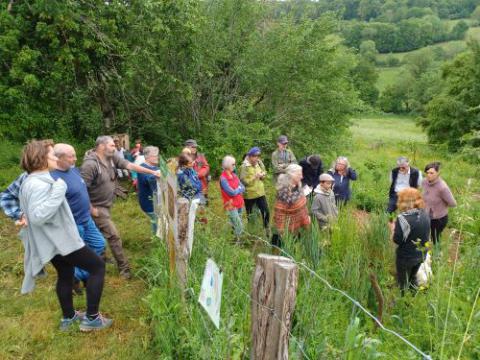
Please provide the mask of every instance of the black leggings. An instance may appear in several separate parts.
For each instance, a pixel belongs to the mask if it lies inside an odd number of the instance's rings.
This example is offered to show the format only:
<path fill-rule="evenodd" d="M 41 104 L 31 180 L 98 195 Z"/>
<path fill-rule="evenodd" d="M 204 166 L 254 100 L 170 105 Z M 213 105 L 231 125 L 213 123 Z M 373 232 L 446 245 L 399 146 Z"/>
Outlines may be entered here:
<path fill-rule="evenodd" d="M 252 213 L 254 205 L 257 205 L 261 213 L 263 221 L 263 225 L 265 229 L 267 229 L 269 225 L 269 210 L 267 201 L 265 196 L 261 196 L 261 197 L 253 199 L 245 199 L 245 204 L 247 215 L 249 217 Z"/>
<path fill-rule="evenodd" d="M 417 261 L 408 260 L 397 257 L 396 262 L 397 275 L 397 279 L 399 286 L 402 291 L 402 295 L 404 290 L 409 289 L 415 289 L 416 285 L 417 285 L 416 280 L 416 275 L 419 269 L 421 264 L 421 260 Z"/>
<path fill-rule="evenodd" d="M 87 315 L 94 315 L 98 313 L 99 309 L 99 305 L 104 285 L 105 269 L 105 264 L 103 260 L 90 249 L 86 245 L 84 247 L 65 256 L 57 255 L 50 261 L 56 270 L 58 275 L 56 287 L 57 294 L 63 314 L 64 318 L 72 318 L 75 313 L 73 305 L 73 297 L 72 290 L 74 278 L 74 266 L 87 271 L 90 275 L 86 286 L 87 306 Z"/>
<path fill-rule="evenodd" d="M 439 242 L 442 231 L 444 230 L 448 222 L 448 215 L 445 216 L 439 219 L 432 219 L 431 222 L 431 238 L 433 243 L 435 244 Z"/>

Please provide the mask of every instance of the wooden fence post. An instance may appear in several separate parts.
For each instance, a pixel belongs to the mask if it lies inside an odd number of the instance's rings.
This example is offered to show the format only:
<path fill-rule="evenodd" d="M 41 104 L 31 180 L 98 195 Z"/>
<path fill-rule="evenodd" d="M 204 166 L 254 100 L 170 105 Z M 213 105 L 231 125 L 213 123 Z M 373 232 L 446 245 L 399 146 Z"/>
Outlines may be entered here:
<path fill-rule="evenodd" d="M 179 287 L 183 290 L 186 288 L 188 263 L 189 258 L 188 239 L 188 222 L 190 203 L 186 198 L 179 198 L 177 201 L 177 236 L 175 240 L 175 265 Z"/>
<path fill-rule="evenodd" d="M 252 324 L 252 343 L 251 360 L 261 360 L 288 359 L 288 350 L 290 327 L 296 299 L 296 291 L 298 283 L 298 267 L 290 258 L 265 254 L 258 254 L 256 261 L 256 268 L 253 276 L 251 296 L 252 300 L 251 320 Z"/>

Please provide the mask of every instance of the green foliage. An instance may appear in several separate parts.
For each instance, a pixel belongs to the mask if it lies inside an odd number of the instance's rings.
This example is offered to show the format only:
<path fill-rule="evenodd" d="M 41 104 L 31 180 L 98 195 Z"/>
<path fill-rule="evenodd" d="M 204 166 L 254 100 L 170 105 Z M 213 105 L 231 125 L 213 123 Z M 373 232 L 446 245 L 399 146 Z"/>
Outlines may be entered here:
<path fill-rule="evenodd" d="M 80 142 L 90 141 L 102 133 L 124 132 L 159 146 L 171 155 L 177 152 L 186 138 L 197 138 L 208 157 L 215 157 L 235 142 L 235 154 L 239 156 L 257 141 L 257 145 L 270 144 L 281 132 L 298 139 L 294 145 L 298 152 L 306 153 L 312 150 L 311 144 L 331 144 L 331 138 L 341 136 L 348 126 L 348 116 L 363 105 L 357 94 L 366 102 L 373 102 L 376 95 L 373 85 L 375 76 L 373 67 L 353 78 L 359 58 L 344 46 L 336 34 L 338 25 L 336 18 L 327 15 L 314 19 L 287 14 L 279 15 L 269 6 L 257 1 L 213 0 L 207 3 L 195 0 L 172 1 L 108 2 L 90 0 L 86 2 L 38 1 L 32 6 L 15 2 L 11 12 L 0 13 L 0 52 L 2 59 L 0 81 L 0 134 L 16 141 L 44 137 Z M 238 133 L 245 128 L 250 128 L 242 142 L 238 142 Z M 365 70 L 364 64 L 356 70 Z"/>
<path fill-rule="evenodd" d="M 460 40 L 464 38 L 467 31 L 468 31 L 469 27 L 469 26 L 465 21 L 461 20 L 455 24 L 450 33 L 450 39 L 453 40 Z"/>
<path fill-rule="evenodd" d="M 426 130 L 429 137 L 430 141 L 438 143 L 446 143 L 452 149 L 458 149 L 462 145 L 462 137 L 467 134 L 472 133 L 480 129 L 480 112 L 478 106 L 478 98 L 480 95 L 480 45 L 477 43 L 471 43 L 469 47 L 469 51 L 460 55 L 452 62 L 443 67 L 442 76 L 444 80 L 442 89 L 439 95 L 435 97 L 428 103 L 427 108 L 426 116 L 419 121 Z M 470 142 L 470 146 L 476 142 Z"/>

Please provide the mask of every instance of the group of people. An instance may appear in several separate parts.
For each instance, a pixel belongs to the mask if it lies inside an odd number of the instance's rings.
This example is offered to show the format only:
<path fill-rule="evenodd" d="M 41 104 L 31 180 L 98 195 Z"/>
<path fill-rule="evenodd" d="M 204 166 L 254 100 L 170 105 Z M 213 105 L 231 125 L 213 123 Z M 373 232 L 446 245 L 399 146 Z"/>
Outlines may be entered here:
<path fill-rule="evenodd" d="M 434 246 L 439 243 L 441 234 L 448 222 L 448 208 L 457 205 L 452 193 L 445 181 L 440 176 L 440 162 L 434 162 L 427 164 L 424 170 L 426 178 L 422 180 L 422 172 L 410 165 L 407 157 L 398 157 L 397 162 L 397 167 L 391 171 L 391 182 L 387 212 L 392 214 L 398 209 L 398 215 L 395 222 L 390 223 L 393 241 L 398 245 L 396 252 L 396 261 L 397 279 L 402 292 L 406 289 L 415 289 L 417 285 L 416 275 L 421 265 L 426 259 L 428 251 L 432 248 L 428 244 L 430 239 Z"/>
<path fill-rule="evenodd" d="M 24 279 L 21 292 L 26 293 L 33 291 L 36 278 L 44 273 L 44 268 L 50 261 L 58 273 L 56 291 L 63 315 L 60 323 L 60 330 L 67 330 L 78 322 L 82 331 L 98 330 L 111 326 L 112 320 L 100 315 L 99 306 L 104 284 L 105 268 L 105 238 L 115 259 L 121 276 L 127 279 L 131 278 L 131 269 L 124 252 L 120 235 L 111 217 L 111 209 L 114 200 L 118 174 L 116 169 L 122 169 L 156 177 L 160 176 L 159 172 L 146 166 L 137 165 L 115 155 L 116 148 L 113 139 L 109 136 L 101 136 L 96 139 L 95 147 L 86 153 L 81 168 L 75 168 L 76 154 L 74 147 L 67 144 L 55 144 L 50 140 L 31 141 L 23 149 L 21 165 L 24 171 L 0 196 L 0 204 L 6 215 L 12 218 L 21 228 L 20 235 L 25 249 L 24 264 Z M 86 313 L 75 310 L 73 306 L 73 288 L 81 282 L 85 283 L 87 306 Z M 146 148 L 147 160 L 153 163 L 159 153 Z"/>
<path fill-rule="evenodd" d="M 76 167 L 76 150 L 69 144 L 55 144 L 50 140 L 31 141 L 23 149 L 21 165 L 24 171 L 0 196 L 0 205 L 6 214 L 21 227 L 20 235 L 25 249 L 22 294 L 33 291 L 36 277 L 43 274 L 45 265 L 51 263 L 58 274 L 56 290 L 63 316 L 60 322 L 60 330 L 68 330 L 77 322 L 82 331 L 99 330 L 110 326 L 113 322 L 98 312 L 105 278 L 105 243 L 108 243 L 121 277 L 131 278 L 131 269 L 123 248 L 119 233 L 111 217 L 111 210 L 121 174 L 136 173 L 139 204 L 142 210 L 150 219 L 153 233 L 156 234 L 157 218 L 154 210 L 153 195 L 157 190 L 157 180 L 160 176 L 158 147 L 150 146 L 143 148 L 139 141 L 132 151 L 140 162 L 126 160 L 118 141 L 109 136 L 101 136 L 96 139 L 95 147 L 86 152 L 80 169 Z M 357 181 L 357 173 L 350 165 L 346 157 L 338 157 L 331 168 L 325 173 L 321 157 L 317 154 L 307 156 L 298 162 L 288 146 L 288 138 L 284 134 L 277 139 L 277 147 L 271 158 L 276 195 L 274 210 L 274 233 L 270 233 L 270 214 L 264 183 L 267 177 L 267 170 L 261 159 L 261 149 L 253 146 L 244 157 L 238 170 L 235 157 L 228 155 L 223 158 L 219 184 L 224 207 L 236 239 L 244 232 L 242 217 L 244 207 L 250 221 L 255 208 L 259 210 L 264 227 L 274 246 L 280 247 L 282 236 L 286 233 L 298 234 L 300 230 L 310 227 L 313 217 L 322 229 L 328 229 L 338 216 L 338 206 L 351 200 L 350 181 Z M 431 163 L 425 167 L 426 179 L 422 180 L 421 172 L 409 165 L 408 159 L 401 157 L 392 171 L 388 212 L 399 210 L 399 215 L 391 227 L 394 241 L 398 244 L 397 255 L 398 281 L 402 289 L 413 286 L 416 272 L 425 257 L 424 247 L 430 237 L 436 244 L 448 220 L 448 207 L 457 205 L 448 186 L 439 176 L 440 163 Z M 168 166 L 177 176 L 178 196 L 200 203 L 199 221 L 206 223 L 202 210 L 208 203 L 208 191 L 210 180 L 210 167 L 204 154 L 198 152 L 198 143 L 193 139 L 188 139 L 178 157 L 169 160 Z M 86 313 L 74 309 L 72 295 L 82 281 L 86 289 L 87 306 Z M 423 188 L 423 195 L 417 190 L 419 186 Z"/>

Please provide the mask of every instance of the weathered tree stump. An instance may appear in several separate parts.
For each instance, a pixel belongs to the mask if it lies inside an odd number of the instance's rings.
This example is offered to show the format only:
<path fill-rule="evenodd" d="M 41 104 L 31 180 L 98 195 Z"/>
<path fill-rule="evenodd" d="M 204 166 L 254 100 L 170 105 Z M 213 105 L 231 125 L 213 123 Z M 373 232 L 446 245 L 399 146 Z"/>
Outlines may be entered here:
<path fill-rule="evenodd" d="M 252 300 L 252 311 L 251 315 L 252 327 L 252 344 L 251 359 L 258 360 L 288 359 L 288 348 L 292 317 L 295 305 L 298 280 L 298 266 L 290 259 L 285 257 L 262 254 L 258 254 L 256 262 L 256 268 L 253 276 L 251 296 Z"/>

